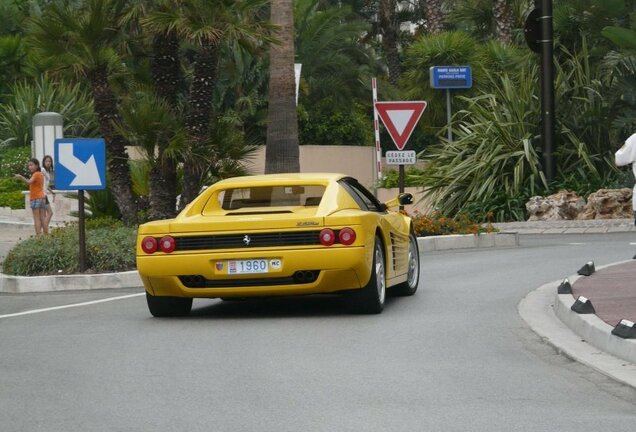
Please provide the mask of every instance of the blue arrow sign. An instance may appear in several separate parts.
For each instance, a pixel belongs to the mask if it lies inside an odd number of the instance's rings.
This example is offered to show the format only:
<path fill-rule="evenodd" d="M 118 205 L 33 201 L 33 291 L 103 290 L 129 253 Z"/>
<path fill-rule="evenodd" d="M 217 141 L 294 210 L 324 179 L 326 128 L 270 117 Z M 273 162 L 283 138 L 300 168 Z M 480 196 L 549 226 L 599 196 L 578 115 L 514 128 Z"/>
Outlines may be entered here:
<path fill-rule="evenodd" d="M 101 190 L 106 188 L 106 165 L 105 142 L 102 138 L 94 139 L 71 139 L 61 138 L 55 140 L 54 147 L 54 155 L 56 163 L 55 172 L 55 188 L 61 190 Z"/>

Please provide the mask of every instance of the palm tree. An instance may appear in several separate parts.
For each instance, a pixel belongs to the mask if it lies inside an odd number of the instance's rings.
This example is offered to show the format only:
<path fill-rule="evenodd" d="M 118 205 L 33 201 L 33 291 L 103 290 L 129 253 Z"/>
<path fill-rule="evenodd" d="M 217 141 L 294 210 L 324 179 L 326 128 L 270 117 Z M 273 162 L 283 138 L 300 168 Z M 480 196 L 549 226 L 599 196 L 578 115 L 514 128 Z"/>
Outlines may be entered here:
<path fill-rule="evenodd" d="M 179 51 L 179 42 L 175 31 L 158 32 L 153 36 L 151 70 L 155 94 L 165 100 L 173 113 L 177 112 L 177 102 L 179 85 L 182 79 Z M 153 166 L 150 172 L 150 217 L 154 219 L 172 218 L 176 212 L 177 180 L 177 157 L 166 150 L 175 134 L 171 137 L 165 137 L 158 145 L 159 150 L 157 156 L 158 163 Z"/>
<path fill-rule="evenodd" d="M 173 8 L 173 2 L 163 0 L 148 0 L 132 4 L 126 15 L 126 21 L 141 34 L 142 50 L 150 50 L 150 72 L 152 83 L 152 93 L 161 100 L 151 102 L 158 105 L 162 100 L 173 117 L 179 117 L 180 111 L 178 103 L 183 78 L 180 51 L 180 42 L 174 29 L 157 28 L 152 25 L 152 15 L 162 13 Z M 149 166 L 149 219 L 162 219 L 174 217 L 176 212 L 177 182 L 178 184 L 177 172 L 178 156 L 171 145 L 181 130 L 177 125 L 157 123 L 150 119 L 143 119 L 146 125 L 151 124 L 151 134 L 156 140 L 152 151 L 145 152 Z M 138 142 L 139 132 L 123 128 L 122 134 Z M 134 114 L 142 110 L 125 113 L 132 118 L 128 121 L 135 122 L 138 116 Z M 139 101 L 149 96 L 140 91 Z M 143 34 L 144 29 L 149 35 Z"/>
<path fill-rule="evenodd" d="M 422 7 L 425 12 L 426 24 L 426 32 L 433 34 L 438 33 L 444 30 L 445 19 L 444 18 L 444 14 L 441 7 L 442 0 L 420 0 L 420 7 Z"/>
<path fill-rule="evenodd" d="M 187 105 L 185 125 L 188 146 L 184 164 L 183 190 L 181 204 L 185 205 L 197 196 L 203 176 L 208 167 L 215 164 L 215 157 L 209 150 L 209 129 L 213 106 L 213 93 L 216 85 L 219 60 L 220 46 L 227 41 L 240 41 L 244 46 L 253 47 L 271 40 L 269 23 L 262 19 L 262 13 L 267 0 L 223 0 L 212 3 L 204 0 L 183 0 L 172 3 L 172 8 L 153 14 L 147 21 L 148 26 L 156 31 L 175 32 L 178 38 L 191 43 L 196 49 L 192 79 Z"/>
<path fill-rule="evenodd" d="M 510 0 L 494 0 L 494 14 L 497 38 L 504 42 L 508 43 L 512 42 L 512 31 L 514 24 L 514 19 L 511 7 Z"/>
<path fill-rule="evenodd" d="M 370 31 L 370 24 L 354 13 L 349 5 L 335 6 L 325 5 L 324 0 L 295 0 L 295 26 L 296 32 L 295 45 L 298 61 L 302 63 L 303 79 L 311 104 L 319 102 L 325 98 L 331 97 L 348 108 L 353 99 L 358 98 L 365 102 L 369 100 L 368 85 L 373 72 L 372 68 L 378 65 L 369 46 L 361 42 L 361 38 Z"/>
<path fill-rule="evenodd" d="M 294 31 L 293 0 L 271 0 L 271 22 L 278 26 L 275 34 L 280 43 L 272 45 L 270 49 L 270 70 L 268 119 L 265 169 L 265 173 L 292 172 L 300 172 L 299 153 L 298 124 L 295 100 L 294 49 Z"/>
<path fill-rule="evenodd" d="M 379 7 L 378 11 L 379 19 L 379 28 L 382 39 L 382 45 L 386 59 L 388 70 L 389 80 L 393 85 L 397 85 L 401 73 L 401 69 L 398 46 L 399 42 L 399 24 L 396 15 L 396 0 L 379 0 Z"/>
<path fill-rule="evenodd" d="M 106 143 L 108 166 L 110 185 L 125 223 L 134 224 L 137 220 L 137 204 L 132 190 L 126 143 L 120 134 L 116 131 L 115 124 L 120 121 L 118 110 L 118 99 L 110 84 L 109 80 L 114 70 L 123 63 L 117 52 L 117 45 L 123 42 L 119 24 L 125 10 L 126 0 L 88 0 L 79 7 L 63 6 L 53 3 L 41 16 L 32 19 L 31 44 L 33 49 L 46 57 L 55 59 L 60 68 L 70 67 L 80 76 L 87 78 L 91 88 L 101 133 Z"/>

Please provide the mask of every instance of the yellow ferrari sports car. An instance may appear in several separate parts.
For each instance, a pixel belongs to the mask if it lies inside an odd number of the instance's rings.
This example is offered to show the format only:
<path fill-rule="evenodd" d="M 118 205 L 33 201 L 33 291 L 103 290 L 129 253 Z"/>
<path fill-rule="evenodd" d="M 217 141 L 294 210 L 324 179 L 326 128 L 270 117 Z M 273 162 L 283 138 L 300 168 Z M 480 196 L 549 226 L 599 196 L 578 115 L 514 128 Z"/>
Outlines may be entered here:
<path fill-rule="evenodd" d="M 349 295 L 356 310 L 363 313 L 379 313 L 383 310 L 387 288 L 395 295 L 413 295 L 418 287 L 420 267 L 417 240 L 409 217 L 397 210 L 398 206 L 412 203 L 412 194 L 401 194 L 387 203 L 381 203 L 355 179 L 344 174 L 278 174 L 238 177 L 220 181 L 206 189 L 174 219 L 153 221 L 139 226 L 136 250 L 137 268 L 145 287 L 148 307 L 152 316 L 175 316 L 189 314 L 194 298 L 236 298 L 338 293 Z"/>

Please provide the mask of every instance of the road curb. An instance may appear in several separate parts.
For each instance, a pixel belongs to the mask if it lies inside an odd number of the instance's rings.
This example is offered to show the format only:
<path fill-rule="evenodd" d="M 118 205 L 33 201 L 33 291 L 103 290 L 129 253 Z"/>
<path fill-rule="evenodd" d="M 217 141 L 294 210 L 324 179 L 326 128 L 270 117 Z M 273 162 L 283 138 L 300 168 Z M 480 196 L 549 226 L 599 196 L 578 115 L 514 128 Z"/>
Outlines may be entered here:
<path fill-rule="evenodd" d="M 59 291 L 82 290 L 110 289 L 127 288 L 137 288 L 143 286 L 137 270 L 124 272 L 92 274 L 41 276 L 17 276 L 7 275 L 0 273 L 0 292 L 17 294 L 22 293 L 29 293 Z"/>
<path fill-rule="evenodd" d="M 515 232 L 500 232 L 496 233 L 488 233 L 461 235 L 448 235 L 436 236 L 418 237 L 418 245 L 420 252 L 427 252 L 457 249 L 478 248 L 507 247 L 514 247 L 519 246 L 519 235 Z"/>
<path fill-rule="evenodd" d="M 609 353 L 606 347 L 593 345 L 591 340 L 584 336 L 583 329 L 588 325 L 576 320 L 577 316 L 563 322 L 557 315 L 556 309 L 563 306 L 559 305 L 561 295 L 557 295 L 557 289 L 562 280 L 546 283 L 528 294 L 518 305 L 519 314 L 529 327 L 547 343 L 566 356 L 595 370 L 617 381 L 630 386 L 636 388 L 636 364 Z M 607 332 L 608 336 L 615 338 L 613 344 L 631 344 L 634 340 L 627 340 L 611 335 L 611 327 L 594 315 L 584 319 L 592 326 L 598 325 L 598 331 Z M 572 282 L 577 279 L 578 275 L 567 277 Z M 597 343 L 609 340 L 609 338 L 601 338 Z M 566 308 L 571 314 L 580 315 Z"/>

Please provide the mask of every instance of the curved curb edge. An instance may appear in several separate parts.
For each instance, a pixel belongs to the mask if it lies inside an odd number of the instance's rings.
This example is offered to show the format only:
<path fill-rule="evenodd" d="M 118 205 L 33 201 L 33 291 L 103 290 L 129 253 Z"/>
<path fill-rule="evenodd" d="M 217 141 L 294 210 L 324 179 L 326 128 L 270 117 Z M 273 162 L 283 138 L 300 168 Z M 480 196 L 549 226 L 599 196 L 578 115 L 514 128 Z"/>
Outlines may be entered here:
<path fill-rule="evenodd" d="M 488 233 L 460 235 L 446 235 L 436 236 L 418 237 L 418 245 L 420 252 L 426 252 L 457 249 L 476 248 L 511 247 L 519 246 L 519 234 L 515 232 L 499 232 L 497 233 Z"/>
<path fill-rule="evenodd" d="M 619 382 L 636 388 L 636 366 L 635 362 L 619 357 L 619 353 L 636 352 L 636 341 L 623 339 L 611 334 L 612 327 L 593 314 L 587 315 L 581 315 L 569 309 L 574 300 L 571 294 L 561 295 L 557 294 L 557 288 L 562 279 L 544 284 L 524 297 L 518 305 L 518 312 L 522 318 L 534 332 L 559 352 Z M 573 283 L 579 276 L 575 275 L 567 278 Z M 564 316 L 563 320 L 558 315 Z M 616 347 L 620 347 L 616 352 Z M 620 263 L 609 264 L 615 265 Z"/>

